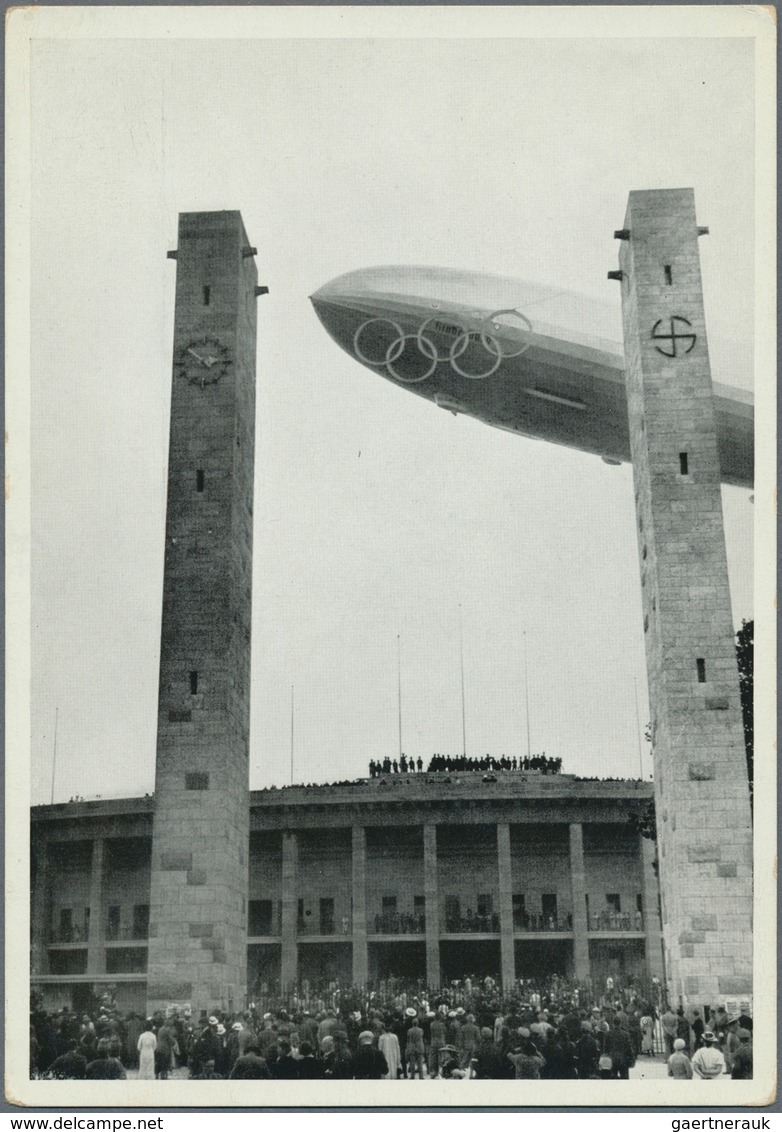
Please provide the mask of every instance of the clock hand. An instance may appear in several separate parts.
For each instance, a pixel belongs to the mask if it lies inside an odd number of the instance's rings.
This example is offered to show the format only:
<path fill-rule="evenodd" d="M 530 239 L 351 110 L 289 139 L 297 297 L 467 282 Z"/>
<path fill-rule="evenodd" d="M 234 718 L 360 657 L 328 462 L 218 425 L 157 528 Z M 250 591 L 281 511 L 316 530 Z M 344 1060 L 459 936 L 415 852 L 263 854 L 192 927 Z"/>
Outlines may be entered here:
<path fill-rule="evenodd" d="M 204 365 L 204 358 L 193 349 L 189 347 L 186 350 L 200 362 Z"/>
<path fill-rule="evenodd" d="M 219 359 L 216 357 L 209 355 L 200 359 L 208 368 L 211 368 Z"/>

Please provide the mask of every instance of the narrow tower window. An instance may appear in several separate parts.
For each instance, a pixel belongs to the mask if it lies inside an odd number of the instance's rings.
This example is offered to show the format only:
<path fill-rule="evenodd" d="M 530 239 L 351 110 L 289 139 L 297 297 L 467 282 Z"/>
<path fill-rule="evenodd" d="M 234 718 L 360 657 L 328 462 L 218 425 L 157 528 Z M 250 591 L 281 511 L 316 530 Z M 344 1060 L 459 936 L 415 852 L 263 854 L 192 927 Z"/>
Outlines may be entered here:
<path fill-rule="evenodd" d="M 685 452 L 679 452 L 680 470 L 680 475 L 688 475 L 688 454 Z"/>
<path fill-rule="evenodd" d="M 191 695 L 196 695 L 198 691 L 198 674 L 197 670 L 191 670 L 189 674 L 190 690 Z"/>
<path fill-rule="evenodd" d="M 196 490 L 200 493 L 204 491 L 204 471 L 200 468 L 196 473 Z"/>
<path fill-rule="evenodd" d="M 203 286 L 203 302 L 206 306 L 210 305 L 210 300 L 211 288 L 208 286 Z"/>
<path fill-rule="evenodd" d="M 706 681 L 705 658 L 697 658 L 696 662 L 698 682 L 702 683 Z"/>
<path fill-rule="evenodd" d="M 665 281 L 667 285 L 672 285 L 672 277 L 671 266 L 666 264 L 664 268 Z"/>

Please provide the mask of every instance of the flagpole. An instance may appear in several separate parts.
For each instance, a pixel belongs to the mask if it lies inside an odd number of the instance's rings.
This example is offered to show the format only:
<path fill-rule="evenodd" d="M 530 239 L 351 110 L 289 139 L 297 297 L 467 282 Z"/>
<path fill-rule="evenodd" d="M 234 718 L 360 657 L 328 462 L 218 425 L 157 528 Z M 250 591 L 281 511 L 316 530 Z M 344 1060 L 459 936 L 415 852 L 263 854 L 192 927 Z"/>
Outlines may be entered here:
<path fill-rule="evenodd" d="M 51 803 L 54 804 L 56 766 L 57 744 L 58 705 L 56 706 L 53 749 L 53 761 L 51 787 Z"/>
<path fill-rule="evenodd" d="M 291 785 L 293 785 L 294 779 L 294 686 L 291 684 L 291 715 L 290 738 L 290 769 Z"/>
<path fill-rule="evenodd" d="M 402 749 L 402 716 L 401 693 L 401 642 L 400 633 L 397 636 L 398 682 L 398 729 L 399 757 L 401 761 Z"/>
<path fill-rule="evenodd" d="M 527 739 L 527 756 L 531 757 L 530 725 L 529 702 L 528 670 L 527 657 L 526 630 L 523 634 L 524 650 L 524 664 L 525 686 L 526 719 Z"/>
<path fill-rule="evenodd" d="M 463 754 L 466 758 L 466 730 L 465 707 L 464 659 L 463 640 L 463 629 L 462 608 L 460 603 L 459 610 L 460 648 L 461 693 L 462 721 L 463 743 Z"/>

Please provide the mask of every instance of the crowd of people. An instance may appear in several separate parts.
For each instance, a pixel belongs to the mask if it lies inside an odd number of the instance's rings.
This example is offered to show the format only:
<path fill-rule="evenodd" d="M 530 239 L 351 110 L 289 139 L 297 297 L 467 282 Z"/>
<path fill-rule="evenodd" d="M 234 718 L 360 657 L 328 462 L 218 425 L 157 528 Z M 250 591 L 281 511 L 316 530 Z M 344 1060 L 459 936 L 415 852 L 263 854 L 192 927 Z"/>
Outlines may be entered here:
<path fill-rule="evenodd" d="M 540 771 L 545 774 L 553 774 L 561 772 L 562 758 L 550 758 L 543 753 L 530 756 L 508 758 L 504 755 L 499 759 L 487 754 L 483 757 L 456 756 L 437 754 L 432 756 L 426 768 L 426 773 L 450 772 L 478 772 L 489 773 L 499 771 Z M 417 759 L 407 758 L 403 752 L 398 759 L 369 760 L 369 778 L 378 778 L 384 775 L 399 774 L 424 773 L 424 765 L 420 755 Z"/>
<path fill-rule="evenodd" d="M 52 1015 L 33 1002 L 30 1032 L 31 1075 L 51 1079 L 123 1079 L 131 1068 L 140 1079 L 165 1079 L 173 1073 L 196 1080 L 237 1079 L 299 1080 L 306 1079 L 627 1079 L 638 1058 L 654 1057 L 656 1040 L 661 1033 L 671 1078 L 752 1077 L 751 1017 L 730 1017 L 722 1006 L 686 1015 L 681 1008 L 659 1014 L 652 995 L 630 985 L 615 988 L 610 978 L 601 996 L 561 978 L 519 980 L 512 996 L 501 998 L 498 982 L 490 977 L 458 980 L 448 988 L 432 992 L 400 980 L 390 980 L 376 990 L 341 987 L 332 981 L 326 988 L 292 990 L 268 1010 L 253 1002 L 243 1012 L 201 1011 L 198 1018 L 186 1007 L 144 1018 L 135 1013 L 124 1015 L 106 997 L 94 1011 L 80 1016 L 66 1007 Z"/>

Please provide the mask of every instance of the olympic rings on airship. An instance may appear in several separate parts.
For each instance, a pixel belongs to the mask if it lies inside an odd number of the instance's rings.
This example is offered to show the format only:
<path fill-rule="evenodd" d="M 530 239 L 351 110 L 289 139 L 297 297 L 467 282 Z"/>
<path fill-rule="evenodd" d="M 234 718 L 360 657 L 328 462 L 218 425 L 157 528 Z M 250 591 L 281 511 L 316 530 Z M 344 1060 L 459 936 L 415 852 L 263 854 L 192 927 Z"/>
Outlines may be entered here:
<path fill-rule="evenodd" d="M 465 321 L 453 322 L 441 313 L 426 318 L 415 333 L 405 333 L 400 324 L 391 319 L 379 316 L 366 319 L 356 330 L 353 340 L 354 353 L 359 360 L 368 366 L 384 366 L 392 378 L 407 384 L 419 383 L 432 376 L 440 363 L 449 363 L 456 374 L 472 380 L 482 380 L 494 374 L 504 359 L 521 356 L 531 345 L 529 337 L 532 327 L 528 319 L 514 308 L 496 310 L 491 316 L 470 315 Z M 509 329 L 525 337 L 520 347 L 509 349 L 496 332 Z M 472 361 L 467 365 L 467 352 L 477 346 L 482 348 L 488 358 L 488 368 Z M 445 339 L 445 344 L 438 346 L 437 339 Z M 410 349 L 410 343 L 415 343 L 417 351 Z"/>
<path fill-rule="evenodd" d="M 359 338 L 368 327 L 375 323 L 385 323 L 395 329 L 397 341 L 403 337 L 403 330 L 399 324 L 389 319 L 381 317 L 376 317 L 367 320 L 360 325 L 354 335 L 353 343 L 354 351 L 359 360 L 368 365 L 376 366 L 386 364 L 389 350 L 396 344 L 394 339 L 387 348 L 381 347 L 381 356 L 375 359 L 367 357 L 361 350 L 359 346 Z"/>
<path fill-rule="evenodd" d="M 408 384 L 414 384 L 425 380 L 433 374 L 438 363 L 438 357 L 436 348 L 427 338 L 422 338 L 417 334 L 403 335 L 389 346 L 386 355 L 386 367 L 394 378 Z M 408 340 L 416 342 L 420 356 L 426 359 L 427 353 L 431 363 L 424 373 L 405 376 L 394 369 L 394 363 L 400 360 L 405 350 L 405 344 Z"/>
<path fill-rule="evenodd" d="M 471 341 L 474 341 L 473 332 L 464 331 L 454 340 L 451 350 L 450 363 L 454 370 L 463 377 L 478 380 L 491 376 L 497 369 L 503 359 L 502 353 L 497 348 L 497 351 L 490 350 L 486 344 L 486 339 L 492 337 L 481 332 L 480 341 L 483 347 L 494 359 L 489 368 L 483 372 L 477 373 L 472 373 L 460 366 L 456 359 L 464 355 Z M 490 339 L 499 347 L 497 339 Z M 457 351 L 457 346 L 463 341 L 463 345 Z"/>
<path fill-rule="evenodd" d="M 521 332 L 526 338 L 519 349 L 511 351 L 506 349 L 502 350 L 500 356 L 507 358 L 518 357 L 530 348 L 531 342 L 529 338 L 532 328 L 530 321 L 520 312 L 512 307 L 496 311 L 485 320 L 496 331 L 506 328 Z M 481 333 L 481 337 L 483 344 L 489 353 L 495 353 L 488 341 L 498 341 L 493 335 Z M 499 320 L 504 316 L 514 316 L 515 322 L 508 323 L 507 319 L 503 322 Z"/>

